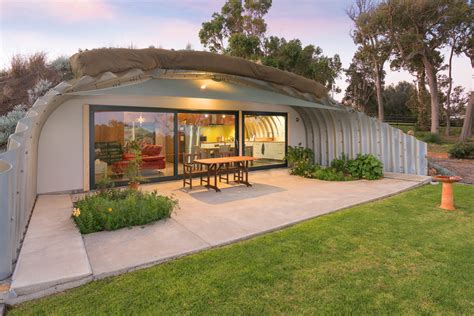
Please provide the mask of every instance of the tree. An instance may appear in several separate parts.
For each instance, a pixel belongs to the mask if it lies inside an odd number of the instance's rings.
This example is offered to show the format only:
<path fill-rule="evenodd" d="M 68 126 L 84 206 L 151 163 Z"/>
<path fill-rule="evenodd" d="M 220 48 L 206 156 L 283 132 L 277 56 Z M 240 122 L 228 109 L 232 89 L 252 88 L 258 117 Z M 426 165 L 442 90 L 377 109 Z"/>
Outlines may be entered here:
<path fill-rule="evenodd" d="M 460 31 L 458 40 L 455 47 L 455 53 L 458 54 L 464 53 L 470 60 L 472 69 L 474 69 L 474 38 L 472 32 L 473 21 L 472 2 L 470 4 L 464 3 L 456 8 L 459 10 L 457 17 L 460 17 L 460 22 L 461 26 L 459 28 Z M 473 102 L 474 104 L 474 94 L 471 89 L 469 101 L 467 105 L 465 116 L 462 129 L 460 136 L 460 141 L 465 142 L 468 138 L 472 136 L 473 131 L 474 117 Z"/>
<path fill-rule="evenodd" d="M 230 55 L 260 62 L 265 65 L 292 72 L 310 79 L 320 82 L 328 88 L 338 92 L 338 88 L 334 86 L 335 80 L 339 75 L 342 69 L 340 58 L 337 54 L 332 57 L 323 55 L 322 49 L 313 45 L 303 46 L 299 39 L 288 40 L 274 36 L 266 37 L 266 24 L 264 17 L 271 7 L 271 0 L 228 0 L 221 9 L 220 13 L 213 13 L 211 20 L 203 23 L 199 35 L 202 44 L 212 52 Z"/>
<path fill-rule="evenodd" d="M 346 12 L 355 24 L 355 30 L 351 33 L 355 44 L 360 46 L 358 53 L 367 56 L 359 59 L 363 61 L 366 60 L 370 66 L 370 70 L 374 75 L 378 109 L 378 120 L 384 121 L 383 88 L 382 84 L 384 77 L 384 65 L 390 55 L 392 48 L 391 42 L 384 31 L 385 27 L 383 18 L 376 9 L 375 3 L 371 0 L 356 0 L 355 4 Z"/>
<path fill-rule="evenodd" d="M 343 102 L 347 103 L 358 110 L 370 115 L 376 114 L 376 101 L 374 96 L 375 86 L 375 81 L 373 77 L 373 73 L 367 63 L 361 60 L 361 57 L 366 57 L 362 54 L 356 54 L 354 56 L 350 65 L 345 71 L 346 77 L 347 77 L 346 81 L 348 85 L 345 91 Z"/>
<path fill-rule="evenodd" d="M 199 33 L 200 40 L 204 47 L 209 48 L 211 52 L 224 53 L 248 59 L 257 59 L 261 54 L 261 49 L 264 39 L 267 27 L 264 18 L 272 4 L 272 0 L 228 0 L 223 6 L 220 13 L 214 12 L 210 21 L 202 23 L 202 27 Z"/>
<path fill-rule="evenodd" d="M 440 106 L 437 77 L 437 73 L 442 62 L 442 56 L 438 50 L 447 44 L 448 33 L 452 28 L 454 24 L 450 23 L 457 11 L 456 6 L 464 2 L 459 0 L 422 0 L 418 1 L 388 0 L 380 5 L 378 9 L 381 17 L 387 21 L 387 34 L 394 45 L 394 49 L 396 57 L 401 60 L 401 66 L 412 64 L 414 60 L 419 60 L 423 65 L 430 91 L 431 115 L 431 133 L 439 133 L 439 114 Z"/>
<path fill-rule="evenodd" d="M 261 60 L 264 65 L 270 66 L 294 73 L 319 82 L 325 86 L 330 90 L 338 90 L 334 86 L 336 79 L 342 70 L 342 64 L 339 55 L 335 54 L 332 58 L 324 55 L 322 49 L 313 45 L 303 46 L 300 40 L 296 39 L 287 41 L 283 38 L 271 36 L 265 40 L 264 49 L 264 55 Z"/>
<path fill-rule="evenodd" d="M 385 107 L 385 113 L 387 117 L 391 116 L 406 117 L 411 116 L 414 114 L 410 107 L 410 101 L 412 97 L 416 96 L 416 87 L 411 83 L 405 81 L 401 81 L 396 85 L 391 85 L 385 88 L 383 92 L 384 103 Z"/>

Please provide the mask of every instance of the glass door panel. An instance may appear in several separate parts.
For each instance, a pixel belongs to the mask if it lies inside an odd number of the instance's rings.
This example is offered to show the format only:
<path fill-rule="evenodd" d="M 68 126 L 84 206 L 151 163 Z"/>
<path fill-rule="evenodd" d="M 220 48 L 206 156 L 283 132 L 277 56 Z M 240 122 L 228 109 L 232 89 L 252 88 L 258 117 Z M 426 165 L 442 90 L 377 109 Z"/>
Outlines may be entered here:
<path fill-rule="evenodd" d="M 227 113 L 211 113 L 178 113 L 178 157 L 179 162 L 178 171 L 179 175 L 183 173 L 183 154 L 195 154 L 202 158 L 206 158 L 219 157 L 225 155 L 234 155 L 238 153 L 236 137 L 236 115 Z"/>
<path fill-rule="evenodd" d="M 94 159 L 93 163 L 94 171 L 94 178 L 95 184 L 106 175 L 116 182 L 128 182 L 126 175 L 129 164 L 135 159 L 134 149 L 135 145 L 141 158 L 140 168 L 141 176 L 147 179 L 174 176 L 174 113 L 148 112 L 122 111 L 94 111 L 93 141 Z"/>
<path fill-rule="evenodd" d="M 287 142 L 286 115 L 282 114 L 244 114 L 244 155 L 258 158 L 259 159 L 253 162 L 253 167 L 279 165 L 285 164 L 285 159 Z"/>

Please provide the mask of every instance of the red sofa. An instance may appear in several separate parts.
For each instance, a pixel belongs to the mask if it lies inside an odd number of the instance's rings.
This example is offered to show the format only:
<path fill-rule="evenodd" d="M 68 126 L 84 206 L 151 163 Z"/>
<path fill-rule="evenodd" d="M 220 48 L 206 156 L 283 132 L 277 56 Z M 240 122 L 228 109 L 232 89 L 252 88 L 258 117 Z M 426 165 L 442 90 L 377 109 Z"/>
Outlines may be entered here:
<path fill-rule="evenodd" d="M 165 157 L 160 155 L 163 146 L 157 145 L 145 145 L 141 150 L 141 156 L 142 160 L 141 167 L 142 170 L 149 169 L 165 169 Z M 123 174 L 127 167 L 129 162 L 134 159 L 134 154 L 130 153 L 123 153 L 123 161 L 114 162 L 112 166 L 114 172 L 118 174 Z"/>

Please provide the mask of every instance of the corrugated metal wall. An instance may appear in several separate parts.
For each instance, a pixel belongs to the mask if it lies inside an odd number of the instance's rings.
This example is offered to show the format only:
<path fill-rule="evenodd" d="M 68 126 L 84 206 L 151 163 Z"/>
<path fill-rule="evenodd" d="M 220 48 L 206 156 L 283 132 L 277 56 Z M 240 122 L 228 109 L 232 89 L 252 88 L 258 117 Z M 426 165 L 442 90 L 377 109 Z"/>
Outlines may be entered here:
<path fill-rule="evenodd" d="M 142 79 L 167 75 L 174 72 L 157 70 L 151 71 L 146 74 L 139 70 L 133 70 L 119 77 L 110 73 L 104 74 L 98 78 L 84 77 L 78 80 L 73 86 L 63 82 L 37 100 L 24 119 L 19 122 L 15 133 L 10 138 L 8 150 L 0 155 L 0 280 L 11 275 L 13 266 L 18 254 L 28 221 L 37 195 L 36 186 L 38 142 L 42 127 L 49 116 L 61 103 L 73 96 L 65 93 L 89 88 L 94 89 L 138 82 Z M 329 165 L 331 160 L 345 154 L 354 157 L 359 153 L 371 153 L 377 156 L 384 164 L 385 171 L 427 175 L 426 144 L 400 131 L 363 114 L 345 109 L 338 105 L 333 105 L 338 111 L 314 108 L 293 107 L 299 113 L 305 126 L 307 144 L 315 153 L 315 161 L 323 165 Z M 229 80 L 236 82 L 243 82 L 293 96 L 302 97 L 310 101 L 319 102 L 311 96 L 302 95 L 286 87 L 278 87 L 262 82 L 229 76 Z M 186 75 L 186 71 L 180 70 L 175 73 Z M 208 73 L 203 76 L 214 75 Z M 331 105 L 329 101 L 325 105 Z"/>
<path fill-rule="evenodd" d="M 0 280 L 7 278 L 11 275 L 14 263 L 18 256 L 21 244 L 37 195 L 36 184 L 38 143 L 41 129 L 47 118 L 59 103 L 63 102 L 67 97 L 58 96 L 59 92 L 54 89 L 62 90 L 68 87 L 61 83 L 44 97 L 39 98 L 28 112 L 25 118 L 21 119 L 16 128 L 16 132 L 10 136 L 7 152 L 0 153 Z"/>
<path fill-rule="evenodd" d="M 305 126 L 307 146 L 315 152 L 315 162 L 327 167 L 333 159 L 341 157 L 343 153 L 353 159 L 359 154 L 372 154 L 382 161 L 386 172 L 392 172 L 422 175 L 427 175 L 427 144 L 390 126 L 362 113 L 348 110 L 344 111 L 335 111 L 313 108 L 293 107 L 301 117 Z"/>

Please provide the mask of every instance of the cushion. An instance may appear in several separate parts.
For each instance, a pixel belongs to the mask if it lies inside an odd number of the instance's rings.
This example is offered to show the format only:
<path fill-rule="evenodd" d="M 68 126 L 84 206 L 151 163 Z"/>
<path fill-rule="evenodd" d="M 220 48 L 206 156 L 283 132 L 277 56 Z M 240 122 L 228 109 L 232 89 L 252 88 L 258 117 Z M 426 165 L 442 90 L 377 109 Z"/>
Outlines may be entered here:
<path fill-rule="evenodd" d="M 157 145 L 145 145 L 142 149 L 141 154 L 142 152 L 142 156 L 157 156 L 161 153 L 162 147 L 163 146 Z"/>

